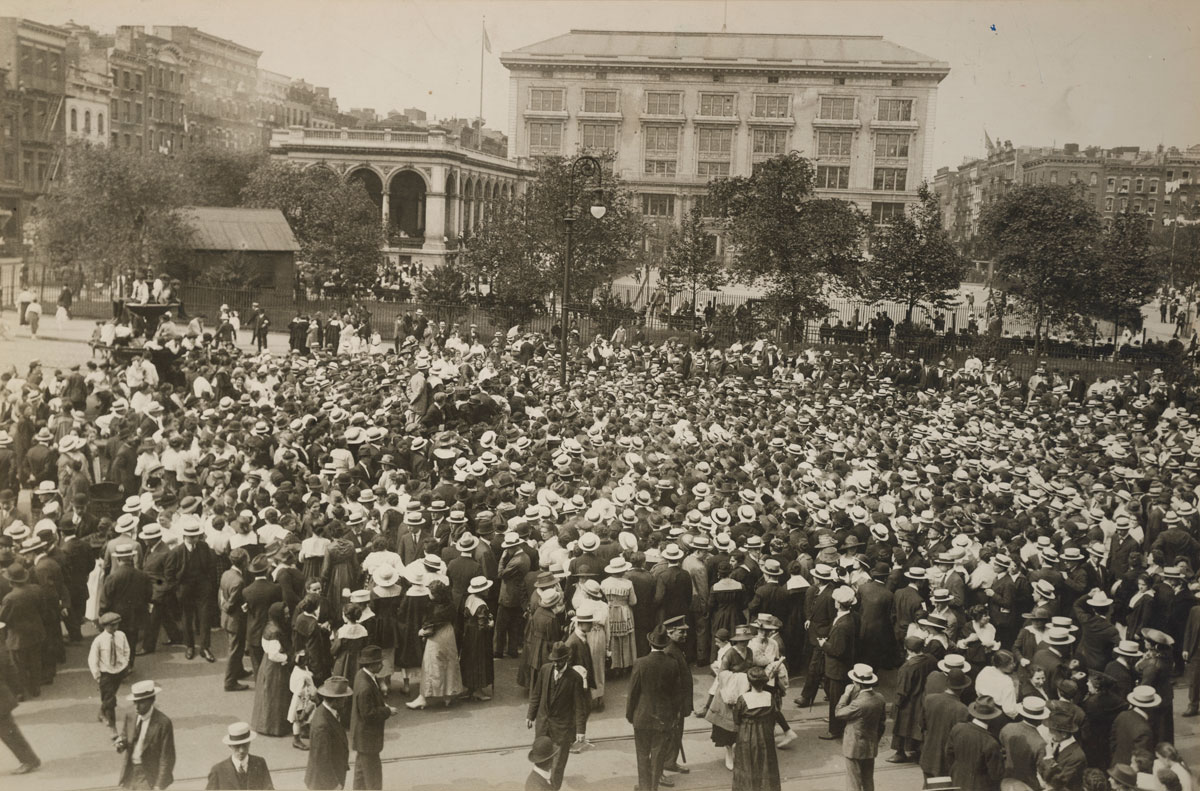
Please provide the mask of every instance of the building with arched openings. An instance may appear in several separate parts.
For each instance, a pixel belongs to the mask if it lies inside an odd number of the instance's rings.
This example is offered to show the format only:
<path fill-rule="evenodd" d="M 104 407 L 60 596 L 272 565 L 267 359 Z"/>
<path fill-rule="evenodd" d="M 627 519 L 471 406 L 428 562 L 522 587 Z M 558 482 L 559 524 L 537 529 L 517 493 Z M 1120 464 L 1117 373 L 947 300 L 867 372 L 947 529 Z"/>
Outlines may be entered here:
<path fill-rule="evenodd" d="M 515 161 L 464 147 L 445 130 L 435 126 L 423 131 L 292 128 L 273 131 L 269 151 L 273 158 L 305 167 L 328 167 L 347 180 L 360 181 L 377 207 L 388 240 L 384 251 L 391 263 L 398 265 L 421 264 L 427 269 L 456 258 L 463 240 L 470 236 L 500 202 L 519 196 L 531 171 Z"/>

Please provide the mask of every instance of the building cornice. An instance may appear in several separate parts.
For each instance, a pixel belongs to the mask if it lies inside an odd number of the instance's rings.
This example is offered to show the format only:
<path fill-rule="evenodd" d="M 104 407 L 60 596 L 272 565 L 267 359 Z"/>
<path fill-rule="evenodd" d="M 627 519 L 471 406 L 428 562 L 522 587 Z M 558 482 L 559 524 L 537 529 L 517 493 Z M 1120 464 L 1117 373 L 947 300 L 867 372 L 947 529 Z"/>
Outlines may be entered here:
<path fill-rule="evenodd" d="M 941 63 L 919 64 L 890 63 L 869 61 L 837 63 L 828 61 L 771 61 L 740 59 L 736 61 L 698 58 L 660 59 L 633 59 L 622 57 L 591 57 L 506 53 L 501 56 L 501 63 L 511 71 L 521 70 L 566 72 L 575 71 L 621 73 L 666 73 L 721 74 L 755 76 L 815 76 L 824 77 L 847 76 L 866 76 L 900 78 L 934 78 L 939 82 L 949 74 L 949 65 Z"/>
<path fill-rule="evenodd" d="M 302 155 L 319 155 L 324 159 L 361 161 L 365 159 L 370 161 L 383 160 L 390 158 L 413 158 L 449 160 L 479 168 L 491 169 L 517 177 L 525 177 L 534 173 L 531 169 L 523 167 L 518 163 L 502 164 L 498 162 L 481 160 L 474 156 L 472 151 L 447 149 L 435 150 L 416 148 L 380 148 L 368 146 L 327 146 L 306 144 L 299 146 L 286 144 L 280 145 L 272 145 L 267 149 L 270 155 L 287 157 L 288 161 L 297 161 L 292 157 Z"/>

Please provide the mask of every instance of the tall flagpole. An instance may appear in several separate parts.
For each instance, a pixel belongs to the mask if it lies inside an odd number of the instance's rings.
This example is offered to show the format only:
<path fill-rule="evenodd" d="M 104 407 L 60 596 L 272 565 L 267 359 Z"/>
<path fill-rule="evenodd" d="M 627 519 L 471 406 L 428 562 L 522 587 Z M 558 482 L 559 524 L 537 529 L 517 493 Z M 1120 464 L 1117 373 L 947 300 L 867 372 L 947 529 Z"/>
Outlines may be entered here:
<path fill-rule="evenodd" d="M 481 19 L 480 62 L 479 101 L 479 107 L 477 135 L 477 149 L 482 151 L 483 105 L 484 56 L 484 45 L 486 37 L 486 16 Z"/>

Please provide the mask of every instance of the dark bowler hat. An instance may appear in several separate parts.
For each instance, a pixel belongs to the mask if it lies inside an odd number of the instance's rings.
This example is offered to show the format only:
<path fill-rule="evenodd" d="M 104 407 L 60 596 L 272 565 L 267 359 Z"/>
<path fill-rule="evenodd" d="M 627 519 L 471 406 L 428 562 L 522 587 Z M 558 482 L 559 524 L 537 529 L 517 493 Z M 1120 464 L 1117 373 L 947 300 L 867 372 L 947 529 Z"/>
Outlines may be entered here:
<path fill-rule="evenodd" d="M 549 736 L 541 736 L 536 738 L 528 755 L 528 760 L 535 765 L 539 765 L 549 762 L 557 756 L 560 751 L 560 749 Z"/>
<path fill-rule="evenodd" d="M 648 634 L 647 639 L 650 645 L 655 648 L 662 649 L 666 647 L 670 641 L 664 627 L 660 625 L 653 630 Z"/>
<path fill-rule="evenodd" d="M 379 646 L 373 645 L 369 645 L 360 650 L 359 661 L 360 666 L 367 666 L 375 664 L 381 664 L 383 660 L 382 654 L 382 650 Z"/>
<path fill-rule="evenodd" d="M 570 653 L 564 642 L 558 640 L 552 647 L 549 653 L 548 657 L 550 661 L 555 662 L 569 657 Z"/>

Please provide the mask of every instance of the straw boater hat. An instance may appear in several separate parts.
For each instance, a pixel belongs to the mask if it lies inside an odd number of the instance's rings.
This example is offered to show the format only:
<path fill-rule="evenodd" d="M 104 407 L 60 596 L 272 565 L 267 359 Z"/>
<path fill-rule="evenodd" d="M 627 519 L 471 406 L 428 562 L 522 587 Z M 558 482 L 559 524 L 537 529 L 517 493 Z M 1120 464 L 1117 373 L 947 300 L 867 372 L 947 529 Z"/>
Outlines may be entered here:
<path fill-rule="evenodd" d="M 1150 709 L 1158 707 L 1162 703 L 1162 699 L 1153 686 L 1142 685 L 1134 688 L 1127 696 L 1127 700 L 1133 707 L 1144 709 Z"/>
<path fill-rule="evenodd" d="M 476 576 L 471 579 L 467 592 L 473 594 L 482 592 L 490 588 L 493 584 L 491 580 L 484 576 Z"/>
<path fill-rule="evenodd" d="M 848 673 L 848 678 L 853 682 L 863 686 L 873 686 L 877 684 L 879 679 L 870 665 L 860 663 L 855 665 Z"/>
<path fill-rule="evenodd" d="M 130 694 L 126 696 L 126 699 L 131 702 L 154 698 L 162 691 L 162 688 L 156 685 L 154 681 L 150 680 L 143 680 L 132 683 Z"/>
<path fill-rule="evenodd" d="M 227 727 L 227 735 L 222 738 L 223 743 L 229 746 L 234 746 L 242 744 L 247 744 L 257 736 L 251 729 L 249 724 L 245 722 L 237 722 Z"/>

